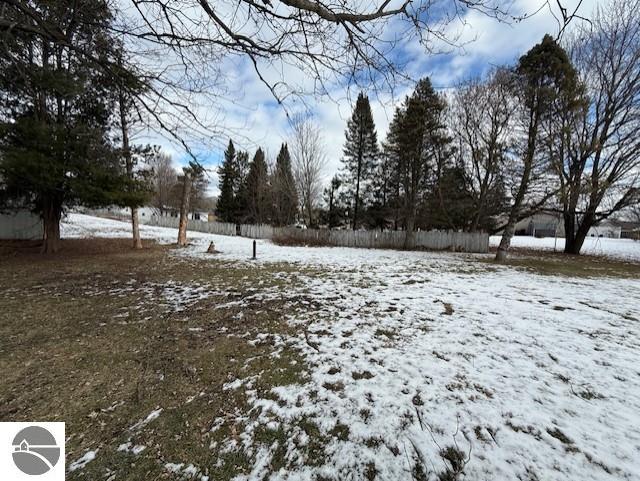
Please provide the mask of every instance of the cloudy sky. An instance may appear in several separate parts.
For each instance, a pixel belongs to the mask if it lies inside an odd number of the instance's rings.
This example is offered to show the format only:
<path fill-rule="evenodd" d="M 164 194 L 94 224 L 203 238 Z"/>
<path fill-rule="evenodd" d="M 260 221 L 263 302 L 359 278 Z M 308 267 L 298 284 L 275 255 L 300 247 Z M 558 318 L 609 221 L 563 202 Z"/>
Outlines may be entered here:
<path fill-rule="evenodd" d="M 512 64 L 546 33 L 557 34 L 559 29 L 556 17 L 560 17 L 554 0 L 547 4 L 546 0 L 512 0 L 508 11 L 513 17 L 530 16 L 521 22 L 503 22 L 472 9 L 448 24 L 446 28 L 447 38 L 456 39 L 457 47 L 440 47 L 438 53 L 428 53 L 416 42 L 403 42 L 395 53 L 405 61 L 407 70 L 413 78 L 429 76 L 437 89 L 447 89 L 470 77 L 482 75 L 494 66 Z M 216 120 L 220 133 L 212 141 L 196 148 L 200 162 L 210 170 L 211 194 L 218 194 L 216 168 L 221 159 L 227 136 L 232 136 L 237 147 L 253 152 L 259 145 L 265 149 L 269 158 L 274 159 L 281 143 L 287 139 L 290 129 L 287 111 L 292 112 L 303 107 L 289 103 L 286 109 L 276 103 L 271 93 L 255 74 L 247 59 L 225 59 L 223 67 L 225 71 L 225 89 L 229 94 L 228 99 L 215 104 Z M 330 97 L 308 97 L 304 99 L 305 109 L 311 112 L 322 131 L 327 157 L 325 176 L 327 180 L 339 169 L 346 122 L 351 113 L 351 107 L 357 93 L 345 83 L 332 86 Z M 370 97 L 379 139 L 384 139 L 394 106 L 411 88 L 407 86 L 398 88 L 394 95 L 384 91 Z M 187 163 L 189 158 L 184 149 L 159 134 L 150 134 L 140 140 L 158 144 L 172 155 L 177 168 Z M 588 18 L 597 6 L 603 4 L 608 0 L 582 0 L 577 13 Z M 313 78 L 304 78 L 305 72 L 289 72 L 302 83 L 312 82 Z M 563 5 L 571 12 L 579 4 L 579 0 L 564 0 Z M 203 112 L 215 107 L 203 104 L 198 107 Z M 387 34 L 393 34 L 394 23 L 389 21 Z"/>

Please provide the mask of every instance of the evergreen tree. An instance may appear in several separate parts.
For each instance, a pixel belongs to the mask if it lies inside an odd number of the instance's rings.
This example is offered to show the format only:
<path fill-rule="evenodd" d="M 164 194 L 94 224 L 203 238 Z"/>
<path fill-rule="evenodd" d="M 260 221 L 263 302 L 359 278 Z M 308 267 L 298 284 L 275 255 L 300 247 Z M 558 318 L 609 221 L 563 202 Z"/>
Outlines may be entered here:
<path fill-rule="evenodd" d="M 324 192 L 324 199 L 327 206 L 326 218 L 325 221 L 328 225 L 329 229 L 342 225 L 345 220 L 345 213 L 347 210 L 345 203 L 345 196 L 342 190 L 342 181 L 339 175 L 334 175 L 329 185 Z"/>
<path fill-rule="evenodd" d="M 239 151 L 236 156 L 233 166 L 234 178 L 234 207 L 233 222 L 237 223 L 237 224 L 246 222 L 249 208 L 249 199 L 247 189 L 247 181 L 250 163 L 249 162 L 249 154 L 245 151 Z"/>
<path fill-rule="evenodd" d="M 119 56 L 120 45 L 110 34 L 111 15 L 108 2 L 101 0 L 60 0 L 55 2 L 31 0 L 27 9 L 6 7 L 4 14 L 17 24 L 32 24 L 31 9 L 48 24 L 58 26 L 65 34 L 64 41 L 53 41 L 51 36 L 37 28 L 7 30 L 0 53 L 0 175 L 5 196 L 9 198 L 13 206 L 30 208 L 42 217 L 44 227 L 43 252 L 58 251 L 60 235 L 59 223 L 64 209 L 80 203 L 87 206 L 120 205 L 137 205 L 145 199 L 135 187 L 136 180 L 127 176 L 123 160 L 112 141 L 118 91 L 136 88 L 138 80 L 123 67 L 117 73 L 101 68 L 80 52 L 91 52 L 93 57 L 112 61 Z"/>
<path fill-rule="evenodd" d="M 387 158 L 393 162 L 394 173 L 392 177 L 397 176 L 396 199 L 402 203 L 401 211 L 406 231 L 405 248 L 412 248 L 414 244 L 416 221 L 418 211 L 424 202 L 429 191 L 429 174 L 437 163 L 442 161 L 443 156 L 446 156 L 450 140 L 447 135 L 443 116 L 446 106 L 445 102 L 434 90 L 429 79 L 425 78 L 419 81 L 412 95 L 397 109 L 388 134 L 386 145 Z"/>
<path fill-rule="evenodd" d="M 386 140 L 383 143 L 383 152 L 382 159 L 379 165 L 380 174 L 382 174 L 384 181 L 378 184 L 376 191 L 376 198 L 386 206 L 384 215 L 388 215 L 392 220 L 394 230 L 398 230 L 403 220 L 402 207 L 404 203 L 401 183 L 402 159 L 400 156 L 400 143 L 399 138 L 402 119 L 405 111 L 401 108 L 396 108 L 393 118 L 389 126 Z"/>
<path fill-rule="evenodd" d="M 427 230 L 434 229 L 466 230 L 472 221 L 473 209 L 473 198 L 466 182 L 466 174 L 464 168 L 457 165 L 443 167 L 435 181 L 433 188 L 429 193 L 421 227 Z"/>
<path fill-rule="evenodd" d="M 287 144 L 283 143 L 277 157 L 273 179 L 272 188 L 273 193 L 274 221 L 275 224 L 281 226 L 289 225 L 295 222 L 298 211 L 298 196 L 292 169 L 292 163 Z"/>
<path fill-rule="evenodd" d="M 394 175 L 392 159 L 386 149 L 381 156 L 380 161 L 376 167 L 374 177 L 372 184 L 372 199 L 367 214 L 368 225 L 373 228 L 383 230 L 389 226 L 390 222 L 394 215 L 394 180 L 398 177 Z"/>
<path fill-rule="evenodd" d="M 268 221 L 269 211 L 269 186 L 268 169 L 263 150 L 258 148 L 250 165 L 246 181 L 247 205 L 246 219 L 250 222 L 260 224 Z"/>
<path fill-rule="evenodd" d="M 520 173 L 519 182 L 515 191 L 507 222 L 496 255 L 496 261 L 504 261 L 526 198 L 530 191 L 532 181 L 536 176 L 547 169 L 545 156 L 540 162 L 539 146 L 545 121 L 558 113 L 555 105 L 559 98 L 570 97 L 575 93 L 577 86 L 577 74 L 566 52 L 551 36 L 545 35 L 540 43 L 536 45 L 520 58 L 515 72 L 518 94 L 522 109 L 523 129 L 526 133 L 523 137 L 518 160 Z"/>
<path fill-rule="evenodd" d="M 370 189 L 379 155 L 377 136 L 368 97 L 362 91 L 358 97 L 351 118 L 348 122 L 345 134 L 346 139 L 345 143 L 343 160 L 344 166 L 342 177 L 353 207 L 352 220 L 352 228 L 356 230 L 365 207 L 365 194 Z"/>
<path fill-rule="evenodd" d="M 235 222 L 235 214 L 236 208 L 234 187 L 236 183 L 236 169 L 235 165 L 236 159 L 236 154 L 235 147 L 231 139 L 224 153 L 224 159 L 222 164 L 218 169 L 220 194 L 217 201 L 216 208 L 216 216 L 223 222 Z"/>

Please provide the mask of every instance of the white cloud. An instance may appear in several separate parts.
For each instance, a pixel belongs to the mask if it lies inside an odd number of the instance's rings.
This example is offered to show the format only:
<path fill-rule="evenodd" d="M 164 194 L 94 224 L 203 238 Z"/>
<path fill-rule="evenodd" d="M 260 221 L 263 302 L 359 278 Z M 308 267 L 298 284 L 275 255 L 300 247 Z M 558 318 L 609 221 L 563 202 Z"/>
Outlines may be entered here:
<path fill-rule="evenodd" d="M 218 99 L 215 105 L 198 104 L 195 110 L 206 115 L 214 111 L 219 134 L 197 146 L 198 151 L 210 150 L 209 159 L 220 159 L 227 142 L 227 134 L 233 138 L 238 147 L 252 152 L 261 145 L 272 159 L 277 155 L 281 142 L 286 141 L 290 125 L 286 115 L 307 107 L 314 113 L 323 131 L 328 161 L 327 178 L 339 169 L 346 122 L 351 114 L 351 103 L 355 101 L 355 92 L 346 87 L 332 86 L 329 98 L 306 97 L 300 100 L 290 99 L 282 106 L 277 105 L 272 94 L 257 76 L 249 62 L 236 57 L 225 59 L 219 68 L 226 72 L 227 97 Z M 415 78 L 430 75 L 436 87 L 449 87 L 470 76 L 480 74 L 492 65 L 511 64 L 546 33 L 557 34 L 558 26 L 549 8 L 545 7 L 534 16 L 518 23 L 501 22 L 475 10 L 467 11 L 465 15 L 452 21 L 444 30 L 450 38 L 458 37 L 464 46 L 442 55 L 427 54 L 416 40 L 404 43 L 402 54 L 408 57 L 408 73 Z M 406 87 L 399 88 L 394 97 L 381 87 L 370 99 L 379 139 L 383 140 L 393 113 L 393 107 L 410 89 Z M 283 78 L 305 90 L 313 89 L 313 77 L 295 67 L 279 64 L 275 65 L 262 65 L 264 74 L 269 79 Z M 510 11 L 513 16 L 532 13 L 540 8 L 545 0 L 514 0 Z M 153 134 L 148 139 L 171 151 L 177 164 L 185 160 L 184 150 L 172 140 Z M 599 0 L 585 0 L 578 11 L 583 15 L 589 16 Z M 562 3 L 571 11 L 579 0 L 568 0 Z M 385 37 L 392 38 L 395 24 L 390 22 Z M 433 43 L 434 48 L 444 48 L 443 44 Z"/>

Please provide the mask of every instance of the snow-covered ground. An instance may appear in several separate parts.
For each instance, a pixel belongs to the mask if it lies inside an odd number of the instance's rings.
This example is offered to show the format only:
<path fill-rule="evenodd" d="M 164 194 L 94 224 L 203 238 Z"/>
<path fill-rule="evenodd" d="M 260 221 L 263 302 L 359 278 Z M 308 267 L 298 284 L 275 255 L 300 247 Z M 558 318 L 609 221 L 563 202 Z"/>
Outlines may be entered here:
<path fill-rule="evenodd" d="M 633 261 L 640 261 L 640 241 L 636 241 L 629 239 L 619 239 L 587 237 L 582 249 L 582 254 L 604 256 Z M 548 250 L 561 252 L 564 248 L 564 238 L 560 238 L 556 239 L 552 237 L 541 238 L 537 238 L 530 236 L 516 236 L 512 239 L 511 246 L 518 248 L 527 248 L 539 250 Z M 490 239 L 490 246 L 496 247 L 500 244 L 501 236 L 492 236 Z"/>
<path fill-rule="evenodd" d="M 482 263 L 483 255 L 332 248 L 279 247 L 265 241 L 258 241 L 258 262 L 292 262 L 321 269 L 321 274 L 299 275 L 289 294 L 309 300 L 307 309 L 289 312 L 288 321 L 300 327 L 298 334 L 282 341 L 305 353 L 310 378 L 305 384 L 275 388 L 269 399 L 258 398 L 249 379 L 238 379 L 226 388 L 245 390 L 260 414 L 255 420 L 239 419 L 240 441 L 229 440 L 228 450 L 241 448 L 255 459 L 254 471 L 239 479 L 263 480 L 278 446 L 262 446 L 252 437 L 258 427 L 288 427 L 286 454 L 288 469 L 271 474 L 268 479 L 362 479 L 374 472 L 381 480 L 432 479 L 452 466 L 441 455 L 452 446 L 463 453 L 465 480 L 640 480 L 640 279 L 553 277 Z M 204 253 L 211 240 L 222 253 L 216 259 L 250 262 L 252 240 L 190 232 L 194 245 L 175 254 L 210 260 Z M 129 236 L 128 224 L 73 214 L 63 225 L 63 236 Z M 312 467 L 303 453 L 310 436 L 294 422 L 302 418 L 317 424 L 322 435 L 330 435 L 325 458 Z M 142 226 L 143 236 L 174 243 L 176 230 Z M 640 244 L 619 240 L 624 259 L 635 258 Z M 425 478 L 418 477 L 420 466 L 428 473 Z M 598 239 L 602 246 L 611 244 L 609 239 Z"/>

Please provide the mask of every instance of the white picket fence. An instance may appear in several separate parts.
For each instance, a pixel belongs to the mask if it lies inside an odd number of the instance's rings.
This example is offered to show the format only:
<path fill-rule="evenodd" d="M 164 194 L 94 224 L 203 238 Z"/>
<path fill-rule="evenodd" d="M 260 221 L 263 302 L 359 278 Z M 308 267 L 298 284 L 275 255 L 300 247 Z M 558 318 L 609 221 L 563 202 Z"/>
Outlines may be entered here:
<path fill-rule="evenodd" d="M 275 227 L 264 224 L 255 225 L 241 224 L 239 235 L 255 239 L 273 239 L 287 241 L 295 241 L 312 244 L 347 247 L 403 249 L 406 235 L 404 231 L 367 231 L 312 229 L 300 229 L 292 227 Z M 416 249 L 439 250 L 446 250 L 481 253 L 486 253 L 489 249 L 489 234 L 480 232 L 474 233 L 435 230 L 415 232 L 415 245 Z M 211 222 L 188 220 L 188 230 L 231 236 L 238 235 L 236 225 L 231 223 Z M 173 217 L 162 217 L 154 216 L 149 224 L 164 227 L 178 228 L 178 219 Z"/>

